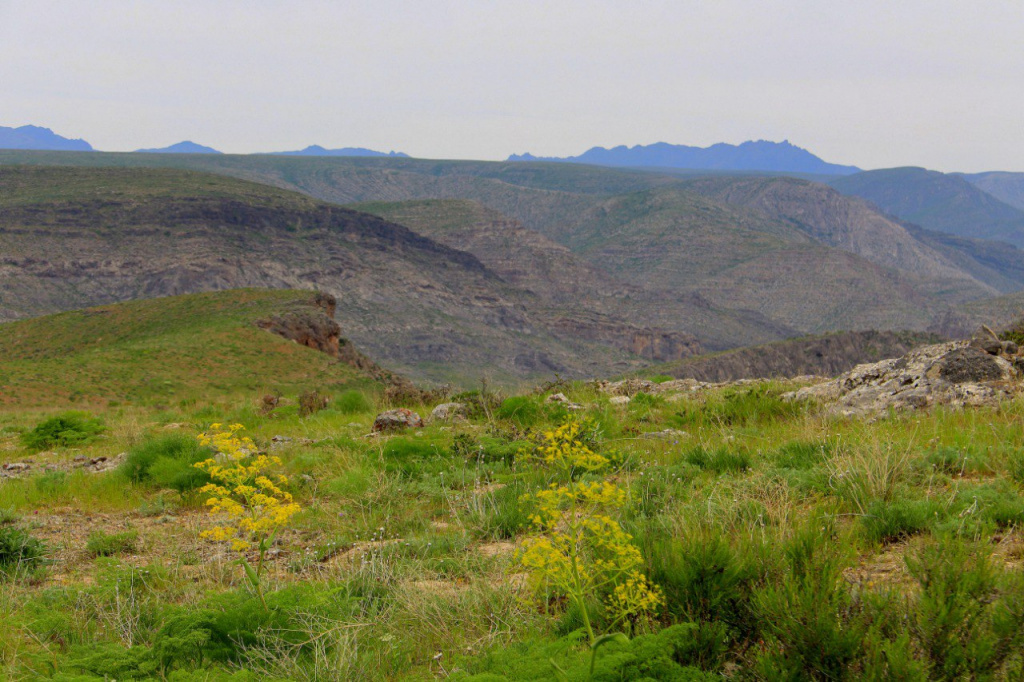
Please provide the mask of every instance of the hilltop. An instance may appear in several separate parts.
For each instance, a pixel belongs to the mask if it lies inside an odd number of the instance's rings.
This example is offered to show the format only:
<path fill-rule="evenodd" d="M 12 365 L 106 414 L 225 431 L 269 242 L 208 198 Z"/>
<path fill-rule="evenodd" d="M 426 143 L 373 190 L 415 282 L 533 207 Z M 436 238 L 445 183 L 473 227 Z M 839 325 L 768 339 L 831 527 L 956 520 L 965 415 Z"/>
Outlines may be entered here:
<path fill-rule="evenodd" d="M 321 305 L 312 291 L 275 291 L 246 289 L 139 300 L 0 324 L 0 347 L 5 361 L 0 369 L 0 405 L 9 410 L 67 405 L 94 406 L 110 403 L 174 404 L 201 398 L 209 402 L 275 392 L 293 392 L 315 388 L 368 387 L 380 378 L 369 361 L 354 350 L 344 356 L 338 351 L 349 343 L 328 323 L 333 319 L 333 305 Z M 322 321 L 324 347 L 318 350 L 262 329 L 281 316 Z"/>

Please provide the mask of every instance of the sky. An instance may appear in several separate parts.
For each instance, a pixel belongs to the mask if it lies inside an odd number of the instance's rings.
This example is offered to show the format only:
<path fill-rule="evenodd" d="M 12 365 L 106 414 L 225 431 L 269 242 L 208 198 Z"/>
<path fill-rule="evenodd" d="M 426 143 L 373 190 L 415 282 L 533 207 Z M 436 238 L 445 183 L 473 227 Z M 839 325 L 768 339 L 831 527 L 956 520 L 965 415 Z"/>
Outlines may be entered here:
<path fill-rule="evenodd" d="M 788 140 L 832 162 L 871 168 L 917 165 L 945 171 L 1024 170 L 1024 3 L 1019 0 L 787 0 L 546 0 L 394 0 L 354 1 L 200 0 L 146 1 L 0 0 L 0 126 L 40 125 L 110 152 L 164 146 L 186 139 L 234 153 L 289 150 L 317 144 L 330 148 L 356 146 L 429 158 L 503 159 L 514 152 L 556 157 L 579 154 L 591 147 L 665 142 L 701 146 L 754 139 Z"/>

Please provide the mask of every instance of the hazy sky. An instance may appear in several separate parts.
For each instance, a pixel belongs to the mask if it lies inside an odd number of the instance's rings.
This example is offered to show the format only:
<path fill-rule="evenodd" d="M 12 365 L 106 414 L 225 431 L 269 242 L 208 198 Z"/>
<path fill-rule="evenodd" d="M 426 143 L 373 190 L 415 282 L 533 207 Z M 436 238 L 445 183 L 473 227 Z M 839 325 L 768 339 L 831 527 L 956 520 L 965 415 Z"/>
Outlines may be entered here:
<path fill-rule="evenodd" d="M 1024 2 L 1020 0 L 677 0 L 557 1 L 491 0 L 332 2 L 256 0 L 71 1 L 0 0 L 0 125 L 39 124 L 107 151 L 161 146 L 188 139 L 229 152 L 286 150 L 314 144 L 400 150 L 420 157 L 503 159 L 512 152 L 570 156 L 595 145 L 644 144 L 660 141 L 701 146 L 752 139 L 789 140 L 833 162 L 872 168 L 914 164 L 947 171 L 1024 170 Z"/>

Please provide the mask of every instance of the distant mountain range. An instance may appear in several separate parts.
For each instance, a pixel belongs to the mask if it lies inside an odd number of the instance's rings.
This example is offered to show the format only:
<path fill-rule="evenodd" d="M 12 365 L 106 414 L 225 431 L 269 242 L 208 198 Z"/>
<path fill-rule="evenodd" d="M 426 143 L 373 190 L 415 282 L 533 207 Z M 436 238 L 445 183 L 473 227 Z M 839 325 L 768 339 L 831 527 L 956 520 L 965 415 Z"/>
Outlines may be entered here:
<path fill-rule="evenodd" d="M 508 161 L 539 161 L 580 163 L 616 167 L 639 167 L 734 171 L 759 171 L 829 175 L 845 175 L 858 172 L 860 168 L 828 163 L 806 150 L 785 141 L 779 143 L 760 140 L 745 142 L 739 145 L 721 143 L 705 148 L 670 144 L 662 142 L 645 146 L 639 145 L 633 147 L 619 146 L 611 149 L 595 147 L 578 156 L 561 158 L 551 157 L 536 157 L 528 153 L 509 156 Z"/>
<path fill-rule="evenodd" d="M 56 134 L 51 129 L 30 125 L 14 128 L 0 126 L 0 148 L 5 149 L 35 150 L 74 151 L 93 151 L 92 145 L 81 139 L 69 139 Z"/>
<path fill-rule="evenodd" d="M 355 157 L 386 157 L 409 158 L 407 154 L 400 152 L 391 151 L 386 153 L 363 148 L 353 148 L 349 147 L 337 149 L 327 149 L 318 145 L 312 145 L 297 151 L 272 152 L 273 155 L 300 156 L 332 156 Z"/>
<path fill-rule="evenodd" d="M 135 151 L 139 153 L 157 153 L 200 154 L 221 154 L 222 152 L 207 146 L 202 145 L 189 141 L 184 141 L 162 148 L 140 149 Z"/>

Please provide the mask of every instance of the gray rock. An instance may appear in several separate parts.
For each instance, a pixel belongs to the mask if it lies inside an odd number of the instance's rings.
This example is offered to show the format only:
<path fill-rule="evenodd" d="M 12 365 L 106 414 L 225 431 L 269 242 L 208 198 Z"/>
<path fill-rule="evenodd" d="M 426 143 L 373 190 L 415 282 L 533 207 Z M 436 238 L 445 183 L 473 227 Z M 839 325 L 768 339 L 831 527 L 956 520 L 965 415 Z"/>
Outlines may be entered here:
<path fill-rule="evenodd" d="M 569 403 L 570 401 L 564 393 L 556 393 L 547 397 L 545 401 L 547 403 Z"/>
<path fill-rule="evenodd" d="M 409 428 L 418 428 L 423 427 L 423 419 L 415 412 L 405 408 L 399 408 L 380 413 L 376 417 L 373 424 L 373 431 L 378 433 L 382 432 L 397 431 Z"/>
<path fill-rule="evenodd" d="M 969 342 L 955 342 L 921 347 L 899 358 L 861 365 L 831 381 L 784 394 L 783 398 L 789 400 L 817 400 L 829 406 L 829 413 L 845 416 L 877 415 L 892 409 L 899 411 L 925 409 L 934 405 L 947 405 L 955 408 L 994 404 L 1001 398 L 1016 390 L 1014 367 L 1006 359 L 989 353 L 973 341 Z"/>
<path fill-rule="evenodd" d="M 465 416 L 467 407 L 464 403 L 452 402 L 439 404 L 432 411 L 430 417 L 431 421 L 437 421 L 446 422 L 460 416 Z"/>
<path fill-rule="evenodd" d="M 614 396 L 609 399 L 609 403 L 613 405 L 623 406 L 631 402 L 631 398 L 628 396 Z"/>

